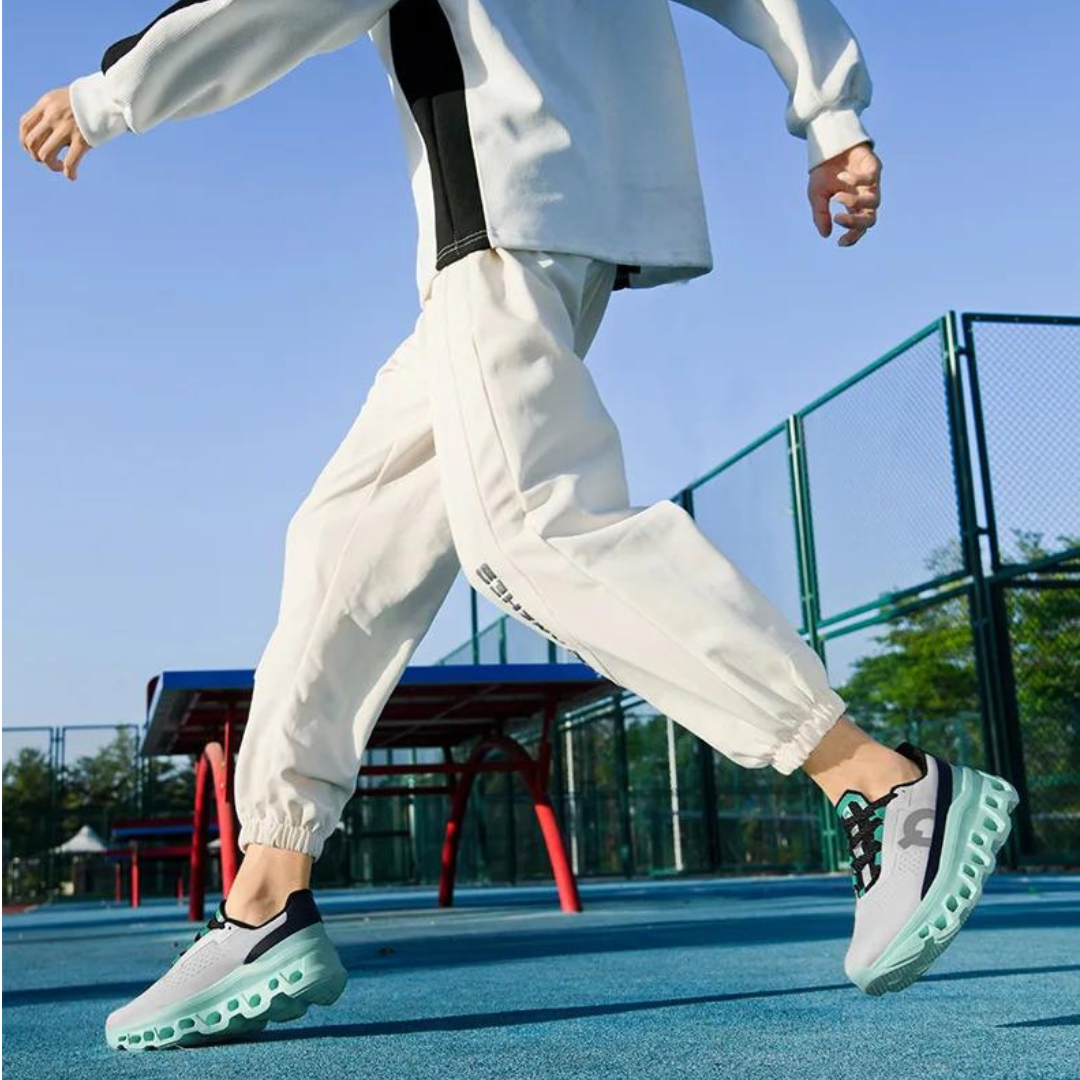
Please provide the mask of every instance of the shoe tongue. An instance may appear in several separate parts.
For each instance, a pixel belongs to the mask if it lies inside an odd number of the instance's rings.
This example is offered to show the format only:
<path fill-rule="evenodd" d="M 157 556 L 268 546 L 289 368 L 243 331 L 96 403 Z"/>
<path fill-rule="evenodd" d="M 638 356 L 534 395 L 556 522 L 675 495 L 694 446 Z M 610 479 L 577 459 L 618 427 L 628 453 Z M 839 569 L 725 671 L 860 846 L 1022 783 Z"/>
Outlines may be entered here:
<path fill-rule="evenodd" d="M 869 805 L 869 801 L 865 796 L 858 792 L 850 790 L 845 792 L 838 802 L 835 807 L 837 814 L 841 817 L 845 817 L 850 816 L 850 808 L 855 807 L 860 809 L 864 809 Z"/>

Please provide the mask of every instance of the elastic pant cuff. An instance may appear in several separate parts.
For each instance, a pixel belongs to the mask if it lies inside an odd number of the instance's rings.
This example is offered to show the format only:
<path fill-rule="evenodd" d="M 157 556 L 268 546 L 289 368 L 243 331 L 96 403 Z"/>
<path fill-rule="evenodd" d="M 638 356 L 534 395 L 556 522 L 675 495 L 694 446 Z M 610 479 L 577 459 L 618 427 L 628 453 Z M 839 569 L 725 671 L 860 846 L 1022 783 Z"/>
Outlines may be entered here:
<path fill-rule="evenodd" d="M 833 726 L 846 713 L 846 703 L 834 692 L 829 690 L 826 696 L 814 704 L 808 717 L 777 750 L 771 763 L 774 769 L 784 775 L 789 775 L 799 768 Z"/>
<path fill-rule="evenodd" d="M 322 852 L 324 841 L 311 827 L 294 825 L 269 818 L 253 818 L 242 822 L 238 843 L 241 852 L 245 852 L 249 844 L 255 844 L 299 852 L 308 855 L 317 860 Z"/>

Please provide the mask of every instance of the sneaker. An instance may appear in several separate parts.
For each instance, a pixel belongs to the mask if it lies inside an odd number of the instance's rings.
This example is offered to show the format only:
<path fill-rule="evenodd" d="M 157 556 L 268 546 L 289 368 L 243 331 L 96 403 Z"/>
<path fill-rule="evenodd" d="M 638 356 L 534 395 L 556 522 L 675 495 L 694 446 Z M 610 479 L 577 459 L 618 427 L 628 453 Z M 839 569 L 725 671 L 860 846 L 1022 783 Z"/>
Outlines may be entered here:
<path fill-rule="evenodd" d="M 919 978 L 948 946 L 979 901 L 985 880 L 994 872 L 997 853 L 1010 835 L 1010 815 L 1019 800 L 1014 789 L 1004 780 L 970 768 L 951 765 L 906 743 L 896 749 L 923 770 L 919 779 L 898 786 L 872 802 L 856 791 L 846 791 L 836 808 L 849 841 L 856 902 L 854 934 L 844 963 L 847 976 L 863 991 L 874 996 L 903 989 Z"/>
<path fill-rule="evenodd" d="M 111 1048 L 123 1050 L 141 1050 L 198 1045 L 224 1040 L 263 1029 L 269 1021 L 288 1021 L 304 1015 L 311 1004 L 330 1005 L 341 995 L 348 975 L 328 937 L 310 889 L 291 892 L 282 911 L 257 927 L 226 915 L 224 900 L 190 945 L 181 951 L 165 974 L 137 998 L 108 1016 L 105 1035 Z"/>

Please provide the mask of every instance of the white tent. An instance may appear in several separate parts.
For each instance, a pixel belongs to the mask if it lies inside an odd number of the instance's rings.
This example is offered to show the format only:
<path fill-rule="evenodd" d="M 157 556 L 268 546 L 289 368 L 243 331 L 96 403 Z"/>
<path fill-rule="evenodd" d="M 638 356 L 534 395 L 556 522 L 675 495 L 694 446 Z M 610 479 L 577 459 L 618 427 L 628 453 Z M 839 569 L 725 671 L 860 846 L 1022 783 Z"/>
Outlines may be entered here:
<path fill-rule="evenodd" d="M 97 854 L 106 851 L 106 845 L 89 825 L 84 825 L 67 841 L 53 849 L 56 854 Z"/>

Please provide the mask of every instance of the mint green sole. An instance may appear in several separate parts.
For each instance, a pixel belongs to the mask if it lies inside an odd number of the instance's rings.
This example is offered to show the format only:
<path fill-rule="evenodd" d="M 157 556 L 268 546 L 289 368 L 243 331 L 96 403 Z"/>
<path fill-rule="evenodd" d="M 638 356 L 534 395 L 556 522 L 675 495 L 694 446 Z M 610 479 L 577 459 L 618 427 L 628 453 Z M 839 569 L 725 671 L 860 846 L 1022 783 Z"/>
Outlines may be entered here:
<path fill-rule="evenodd" d="M 135 1051 L 204 1045 L 228 1040 L 262 1030 L 269 1022 L 282 1022 L 302 1017 L 311 1005 L 331 1005 L 344 991 L 347 975 L 321 923 L 299 931 L 255 961 L 238 968 L 208 988 L 145 1020 L 136 1027 L 106 1028 L 107 1043 L 114 1049 Z"/>
<path fill-rule="evenodd" d="M 981 898 L 983 886 L 996 867 L 996 857 L 1011 832 L 1011 814 L 1019 801 L 1015 790 L 1003 779 L 966 767 L 952 766 L 954 796 L 946 823 L 938 874 L 932 886 L 910 919 L 873 965 L 851 969 L 848 976 L 866 993 L 875 996 L 904 989 L 916 981 L 948 947 Z"/>

